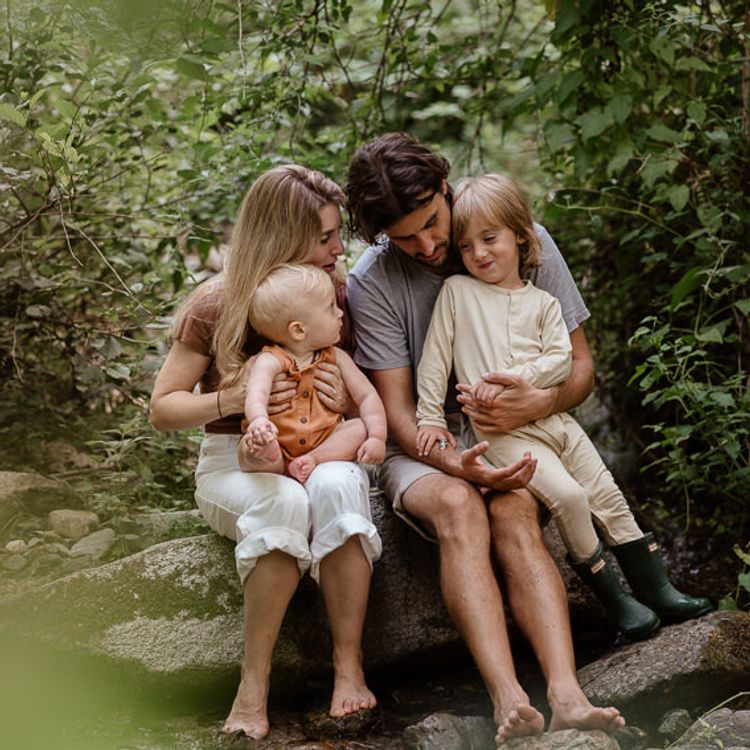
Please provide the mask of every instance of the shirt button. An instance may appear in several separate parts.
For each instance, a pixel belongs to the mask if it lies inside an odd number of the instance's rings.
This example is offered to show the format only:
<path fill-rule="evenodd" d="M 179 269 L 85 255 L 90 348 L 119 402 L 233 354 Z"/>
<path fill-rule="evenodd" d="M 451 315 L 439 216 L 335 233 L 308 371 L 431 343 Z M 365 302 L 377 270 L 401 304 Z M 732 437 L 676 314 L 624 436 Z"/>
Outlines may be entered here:
<path fill-rule="evenodd" d="M 309 390 L 308 392 L 307 390 L 303 392 L 302 395 L 303 398 L 308 398 L 310 394 L 309 395 Z"/>
<path fill-rule="evenodd" d="M 306 444 L 306 440 L 305 438 L 301 438 L 299 441 L 299 442 L 301 445 L 305 445 Z"/>
<path fill-rule="evenodd" d="M 306 416 L 302 416 L 300 419 L 301 423 L 307 423 L 308 419 Z"/>

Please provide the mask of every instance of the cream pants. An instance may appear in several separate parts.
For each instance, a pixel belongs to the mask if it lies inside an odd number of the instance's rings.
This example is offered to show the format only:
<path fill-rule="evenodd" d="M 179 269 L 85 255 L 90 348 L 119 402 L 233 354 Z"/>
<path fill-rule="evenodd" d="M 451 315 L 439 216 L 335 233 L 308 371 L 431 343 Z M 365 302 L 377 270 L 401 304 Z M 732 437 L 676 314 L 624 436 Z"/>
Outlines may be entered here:
<path fill-rule="evenodd" d="M 238 469 L 237 448 L 240 436 L 209 434 L 202 441 L 196 475 L 196 502 L 210 527 L 220 534 L 236 541 L 235 554 L 238 572 L 243 583 L 260 557 L 274 550 L 280 550 L 296 558 L 301 574 L 308 570 L 314 580 L 318 581 L 320 561 L 357 534 L 370 567 L 380 557 L 382 546 L 378 531 L 372 522 L 369 501 L 369 484 L 366 473 L 356 463 L 340 461 L 327 462 L 317 466 L 304 486 L 290 477 L 268 473 L 248 473 Z"/>
<path fill-rule="evenodd" d="M 592 556 L 598 547 L 598 538 L 593 523 L 600 528 L 608 544 L 621 544 L 638 539 L 643 536 L 624 497 L 587 434 L 568 413 L 560 413 L 528 424 L 505 434 L 485 434 L 475 430 L 477 440 L 487 440 L 491 445 L 485 457 L 495 466 L 502 467 L 515 463 L 527 450 L 539 461 L 536 470 L 527 488 L 546 505 L 557 525 L 564 543 L 575 561 L 581 562 Z"/>

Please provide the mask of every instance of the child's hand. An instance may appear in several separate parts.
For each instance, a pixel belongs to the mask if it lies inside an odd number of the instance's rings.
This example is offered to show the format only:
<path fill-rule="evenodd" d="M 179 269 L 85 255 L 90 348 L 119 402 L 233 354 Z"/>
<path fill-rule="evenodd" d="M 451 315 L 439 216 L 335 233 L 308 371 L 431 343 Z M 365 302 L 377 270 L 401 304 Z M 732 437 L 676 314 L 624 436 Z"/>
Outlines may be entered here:
<path fill-rule="evenodd" d="M 266 417 L 261 416 L 252 420 L 249 425 L 244 438 L 250 448 L 256 448 L 268 445 L 276 439 L 278 431 L 275 425 Z"/>
<path fill-rule="evenodd" d="M 482 380 L 473 386 L 469 392 L 476 405 L 480 407 L 489 407 L 493 405 L 495 400 L 504 389 L 504 386 L 492 383 L 488 383 Z"/>
<path fill-rule="evenodd" d="M 419 456 L 427 456 L 437 443 L 440 450 L 445 450 L 449 445 L 455 449 L 456 445 L 456 441 L 452 434 L 447 430 L 443 428 L 434 426 L 422 426 L 417 429 L 416 446 Z"/>
<path fill-rule="evenodd" d="M 361 445 L 357 454 L 357 461 L 362 463 L 371 464 L 382 464 L 385 456 L 385 441 L 378 438 L 368 438 Z"/>

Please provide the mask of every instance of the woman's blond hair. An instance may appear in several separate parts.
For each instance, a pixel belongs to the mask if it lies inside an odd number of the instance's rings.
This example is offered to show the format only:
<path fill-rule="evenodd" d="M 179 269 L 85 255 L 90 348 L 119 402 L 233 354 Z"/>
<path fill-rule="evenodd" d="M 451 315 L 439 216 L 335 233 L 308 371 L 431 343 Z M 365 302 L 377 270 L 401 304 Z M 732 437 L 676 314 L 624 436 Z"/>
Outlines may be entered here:
<path fill-rule="evenodd" d="M 286 335 L 290 323 L 304 318 L 309 309 L 310 295 L 315 295 L 322 301 L 326 294 L 333 290 L 333 283 L 329 275 L 318 267 L 308 264 L 284 264 L 274 269 L 258 284 L 252 297 L 249 312 L 249 319 L 253 328 L 264 337 L 277 342 Z"/>
<path fill-rule="evenodd" d="M 456 242 L 460 239 L 470 221 L 474 220 L 489 227 L 507 227 L 517 235 L 519 248 L 519 272 L 522 278 L 527 278 L 533 268 L 541 265 L 541 246 L 534 227 L 530 208 L 520 187 L 511 179 L 502 175 L 491 173 L 481 177 L 467 178 L 460 182 L 454 193 L 452 209 L 453 236 Z"/>
<path fill-rule="evenodd" d="M 319 210 L 329 202 L 342 209 L 345 197 L 337 184 L 319 172 L 296 165 L 285 165 L 268 170 L 256 179 L 245 196 L 233 232 L 224 272 L 222 310 L 214 335 L 213 343 L 217 366 L 222 378 L 222 388 L 235 383 L 247 358 L 244 349 L 250 331 L 249 312 L 252 297 L 258 285 L 275 266 L 290 262 L 303 263 L 310 257 L 320 239 L 322 229 Z"/>

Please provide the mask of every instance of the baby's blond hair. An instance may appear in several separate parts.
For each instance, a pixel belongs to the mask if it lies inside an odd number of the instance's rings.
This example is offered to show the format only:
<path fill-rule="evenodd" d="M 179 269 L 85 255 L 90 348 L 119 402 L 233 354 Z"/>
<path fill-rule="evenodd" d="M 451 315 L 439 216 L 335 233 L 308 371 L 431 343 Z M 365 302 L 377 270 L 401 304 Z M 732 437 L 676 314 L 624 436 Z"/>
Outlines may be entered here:
<path fill-rule="evenodd" d="M 468 178 L 460 182 L 454 193 L 452 212 L 453 235 L 457 243 L 471 220 L 477 220 L 490 226 L 504 226 L 513 231 L 519 239 L 519 272 L 522 277 L 526 278 L 534 267 L 541 265 L 541 246 L 534 227 L 530 209 L 521 189 L 511 178 L 502 175 L 491 173 L 480 177 Z"/>
<path fill-rule="evenodd" d="M 309 295 L 313 294 L 321 298 L 329 292 L 333 283 L 328 274 L 318 267 L 308 264 L 284 264 L 276 267 L 258 284 L 250 300 L 249 313 L 249 321 L 253 329 L 264 337 L 276 342 L 286 337 L 289 325 L 292 321 L 303 319 L 309 304 Z"/>

